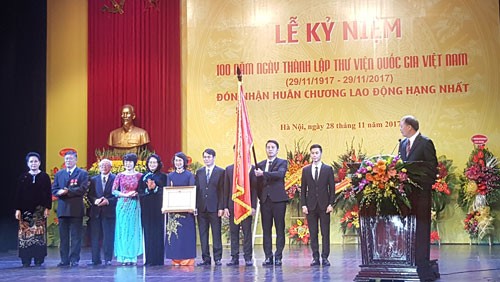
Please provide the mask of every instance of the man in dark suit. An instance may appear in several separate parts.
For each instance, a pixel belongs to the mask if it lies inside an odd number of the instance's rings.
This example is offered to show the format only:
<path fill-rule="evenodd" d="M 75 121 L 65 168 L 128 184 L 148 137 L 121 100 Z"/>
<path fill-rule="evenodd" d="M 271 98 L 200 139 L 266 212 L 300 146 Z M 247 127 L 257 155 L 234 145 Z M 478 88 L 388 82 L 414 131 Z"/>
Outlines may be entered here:
<path fill-rule="evenodd" d="M 234 224 L 234 202 L 232 198 L 233 190 L 233 182 L 234 164 L 233 164 L 226 167 L 225 171 L 224 192 L 224 216 L 229 217 L 231 249 L 231 261 L 226 264 L 229 266 L 235 266 L 239 265 L 239 252 L 240 230 L 240 226 L 243 232 L 243 246 L 245 265 L 248 266 L 253 266 L 252 255 L 253 251 L 252 236 L 252 231 L 251 229 L 253 217 L 255 215 L 257 200 L 257 193 L 255 187 L 256 178 L 255 175 L 254 168 L 252 168 L 249 174 L 250 180 L 250 195 L 251 199 L 252 215 L 246 218 L 238 224 Z"/>
<path fill-rule="evenodd" d="M 116 211 L 115 213 L 117 198 L 112 193 L 112 186 L 115 178 L 114 174 L 110 173 L 112 165 L 111 161 L 107 159 L 103 159 L 99 163 L 100 174 L 93 177 L 91 179 L 89 187 L 88 197 L 91 204 L 89 217 L 91 218 L 90 222 L 92 254 L 92 261 L 89 265 L 102 265 L 101 256 L 100 239 L 102 234 L 102 246 L 104 254 L 105 265 L 111 265 L 111 261 L 113 256 L 115 227 Z"/>
<path fill-rule="evenodd" d="M 430 263 L 430 238 L 431 216 L 431 194 L 432 186 L 436 179 L 437 173 L 437 160 L 435 147 L 431 139 L 420 134 L 418 120 L 412 116 L 404 116 L 400 121 L 400 130 L 405 139 L 400 142 L 399 153 L 403 161 L 407 162 L 422 161 L 422 165 L 427 172 L 426 176 L 419 181 L 422 189 L 413 189 L 410 198 L 412 208 L 412 212 L 416 217 L 416 237 L 415 256 L 418 275 L 421 281 L 433 281 L 438 278 L 432 269 Z"/>
<path fill-rule="evenodd" d="M 333 205 L 335 197 L 335 188 L 334 175 L 332 167 L 322 163 L 321 159 L 322 153 L 322 147 L 318 144 L 313 144 L 310 148 L 310 155 L 313 163 L 303 168 L 301 180 L 301 204 L 303 212 L 307 217 L 311 239 L 311 247 L 313 254 L 313 259 L 310 265 L 315 266 L 320 265 L 320 261 L 318 233 L 318 220 L 320 224 L 322 239 L 322 251 L 321 256 L 322 260 L 321 264 L 324 266 L 331 266 L 328 259 L 330 251 L 330 214 L 333 210 Z"/>
<path fill-rule="evenodd" d="M 255 170 L 255 174 L 257 178 L 258 196 L 260 201 L 263 236 L 263 247 L 266 259 L 261 265 L 268 266 L 273 265 L 273 258 L 275 266 L 282 266 L 282 253 L 285 243 L 285 220 L 286 206 L 288 202 L 288 196 L 285 190 L 285 185 L 284 180 L 288 167 L 287 161 L 283 159 L 277 158 L 279 147 L 278 141 L 272 140 L 266 141 L 266 149 L 267 159 L 259 163 Z M 273 256 L 272 247 L 272 232 L 273 220 L 275 224 L 276 238 L 276 250 Z"/>
<path fill-rule="evenodd" d="M 216 152 L 212 149 L 205 149 L 203 153 L 203 159 L 205 166 L 197 170 L 195 180 L 197 191 L 196 193 L 197 197 L 196 205 L 197 209 L 197 218 L 202 254 L 202 262 L 198 263 L 199 266 L 211 264 L 211 259 L 209 247 L 209 228 L 212 228 L 213 255 L 215 265 L 221 265 L 222 251 L 221 226 L 221 217 L 223 214 L 224 169 L 215 165 Z"/>
<path fill-rule="evenodd" d="M 61 170 L 56 173 L 52 187 L 52 194 L 58 198 L 57 214 L 59 222 L 60 244 L 60 255 L 61 261 L 58 265 L 59 267 L 68 266 L 78 266 L 80 258 L 83 225 L 84 207 L 83 197 L 87 191 L 89 179 L 87 171 L 76 167 L 77 159 L 77 153 L 72 150 L 65 153 L 64 160 L 66 168 Z"/>

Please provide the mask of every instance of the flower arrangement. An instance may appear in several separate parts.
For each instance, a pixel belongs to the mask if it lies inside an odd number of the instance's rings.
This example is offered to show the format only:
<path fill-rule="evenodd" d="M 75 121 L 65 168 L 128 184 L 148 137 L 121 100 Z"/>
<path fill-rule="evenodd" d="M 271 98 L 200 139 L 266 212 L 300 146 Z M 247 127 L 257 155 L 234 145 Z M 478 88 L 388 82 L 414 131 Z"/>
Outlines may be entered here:
<path fill-rule="evenodd" d="M 192 172 L 194 173 L 203 166 L 200 162 L 191 162 L 193 161 L 189 162 L 188 167 L 187 169 Z"/>
<path fill-rule="evenodd" d="M 310 235 L 307 220 L 296 219 L 296 221 L 291 227 L 287 228 L 287 235 L 291 240 L 292 238 L 292 243 L 301 245 L 302 244 L 307 244 L 309 243 Z"/>
<path fill-rule="evenodd" d="M 192 158 L 189 156 L 187 156 L 188 163 L 187 164 L 187 170 L 193 173 L 196 173 L 197 170 L 203 167 L 203 166 L 204 165 L 197 161 L 195 162 L 193 162 Z M 168 168 L 168 171 L 169 173 L 174 171 L 175 170 L 172 166 Z"/>
<path fill-rule="evenodd" d="M 352 177 L 352 183 L 339 192 L 341 195 L 336 198 L 351 201 L 359 204 L 360 209 L 366 208 L 373 209 L 376 215 L 394 214 L 396 213 L 402 215 L 410 209 L 411 205 L 408 196 L 413 187 L 421 188 L 412 178 L 414 177 L 409 175 L 408 168 L 411 164 L 404 163 L 399 156 L 383 155 L 379 155 L 364 160 L 359 168 Z M 414 176 L 418 174 L 417 167 L 412 169 Z"/>
<path fill-rule="evenodd" d="M 123 160 L 119 159 L 114 158 L 116 159 L 110 159 L 112 164 L 111 171 L 112 172 L 110 173 L 117 174 L 125 170 L 124 166 L 123 165 Z M 97 175 L 100 173 L 98 164 L 101 159 L 99 159 L 99 160 L 92 164 L 88 171 L 90 177 Z M 139 172 L 144 173 L 147 171 L 146 165 L 147 165 L 145 160 L 143 160 L 139 159 L 136 164 L 136 165 L 135 169 Z"/>
<path fill-rule="evenodd" d="M 310 164 L 310 159 L 309 146 L 311 142 L 305 144 L 302 139 L 298 139 L 300 140 L 294 142 L 294 151 L 287 150 L 288 169 L 285 176 L 285 189 L 289 197 L 291 203 L 300 204 L 300 188 L 301 184 L 302 170 L 306 165 Z"/>
<path fill-rule="evenodd" d="M 343 234 L 346 234 L 347 230 L 350 229 L 357 230 L 360 228 L 359 215 L 359 208 L 356 204 L 351 210 L 346 211 L 346 212 L 342 218 L 341 217 L 340 223 Z"/>
<path fill-rule="evenodd" d="M 230 240 L 230 225 L 229 218 L 224 216 L 222 217 L 221 218 L 221 233 L 222 237 L 224 237 L 229 244 Z"/>
<path fill-rule="evenodd" d="M 99 161 L 105 158 L 110 160 L 112 164 L 111 173 L 117 174 L 125 170 L 122 159 L 124 154 L 128 153 L 127 152 L 110 149 L 96 149 L 95 153 L 97 161 L 92 164 L 88 170 L 89 176 L 90 177 L 100 174 L 99 167 Z M 138 157 L 138 160 L 136 164 L 136 171 L 143 173 L 147 171 L 146 160 L 148 156 L 154 153 L 154 151 L 150 151 L 147 149 L 139 149 L 136 153 Z"/>
<path fill-rule="evenodd" d="M 500 172 L 498 159 L 486 148 L 483 143 L 474 147 L 464 170 L 464 174 L 461 178 L 461 189 L 459 190 L 458 203 L 463 209 L 468 211 L 464 220 L 464 228 L 471 239 L 481 239 L 492 232 L 494 228 L 493 222 L 493 218 L 490 213 L 490 205 L 496 203 L 500 198 Z"/>
<path fill-rule="evenodd" d="M 440 213 L 445 209 L 446 205 L 450 203 L 451 194 L 455 187 L 458 183 L 458 179 L 454 172 L 455 168 L 452 160 L 445 158 L 447 157 L 443 155 L 438 158 L 438 165 L 437 170 L 438 172 L 435 183 L 432 186 L 431 195 L 432 199 L 431 210 L 431 243 L 436 243 L 440 241 L 438 226 L 438 222 L 440 219 Z"/>
<path fill-rule="evenodd" d="M 54 246 L 58 247 L 60 242 L 59 233 L 59 221 L 57 215 L 57 198 L 53 196 L 53 205 L 52 203 L 53 208 L 49 214 L 49 216 L 47 219 L 47 246 L 51 246 L 50 247 Z"/>
<path fill-rule="evenodd" d="M 435 217 L 437 221 L 440 211 L 443 211 L 446 205 L 450 203 L 450 196 L 455 187 L 458 183 L 458 180 L 454 172 L 455 168 L 452 160 L 445 158 L 447 157 L 443 155 L 438 158 L 438 174 L 435 182 L 432 186 L 432 210 L 436 213 Z"/>
<path fill-rule="evenodd" d="M 471 239 L 477 239 L 481 240 L 484 236 L 491 233 L 494 229 L 493 224 L 493 218 L 490 213 L 490 208 L 487 206 L 485 206 L 476 211 L 472 211 L 467 214 L 464 223 L 464 229 L 469 235 Z"/>
<path fill-rule="evenodd" d="M 430 235 L 430 241 L 431 243 L 435 243 L 439 241 L 440 241 L 440 237 L 438 232 L 436 231 L 432 231 Z"/>
<path fill-rule="evenodd" d="M 464 176 L 461 177 L 462 185 L 459 192 L 458 203 L 464 210 L 468 210 L 472 207 L 475 211 L 479 207 L 486 205 L 490 205 L 496 202 L 500 199 L 500 172 L 498 159 L 483 145 L 475 147 L 471 154 L 464 171 Z"/>
<path fill-rule="evenodd" d="M 335 191 L 336 194 L 342 194 L 338 197 L 334 207 L 336 212 L 340 210 L 345 214 L 346 214 L 355 207 L 358 209 L 357 203 L 353 197 L 349 197 L 349 193 L 343 194 L 346 189 L 352 189 L 351 180 L 352 176 L 357 170 L 362 161 L 366 158 L 366 154 L 363 153 L 362 144 L 358 144 L 358 151 L 354 147 L 354 137 L 349 146 L 346 142 L 346 151 L 342 154 L 338 156 L 338 161 L 333 161 L 331 165 L 334 169 L 334 175 L 336 184 Z"/>
<path fill-rule="evenodd" d="M 230 218 L 228 217 L 223 216 L 222 218 L 221 216 L 221 236 L 226 240 L 225 242 L 229 244 L 230 242 L 231 237 L 230 230 Z M 243 229 L 240 228 L 239 231 L 239 238 L 240 240 L 244 238 Z"/>
<path fill-rule="evenodd" d="M 366 154 L 362 151 L 362 143 L 358 145 L 358 151 L 357 149 L 358 154 L 357 154 L 353 144 L 354 138 L 353 139 L 350 146 L 346 142 L 346 152 L 338 156 L 338 161 L 335 161 L 331 164 L 335 171 L 335 182 L 338 183 L 345 179 L 348 175 L 354 173 L 352 170 L 352 165 L 350 168 L 349 164 L 356 163 L 360 163 L 366 158 Z"/>
<path fill-rule="evenodd" d="M 290 203 L 296 203 L 300 202 L 300 193 L 301 189 L 300 184 L 292 184 L 286 191 L 286 192 L 290 201 Z"/>

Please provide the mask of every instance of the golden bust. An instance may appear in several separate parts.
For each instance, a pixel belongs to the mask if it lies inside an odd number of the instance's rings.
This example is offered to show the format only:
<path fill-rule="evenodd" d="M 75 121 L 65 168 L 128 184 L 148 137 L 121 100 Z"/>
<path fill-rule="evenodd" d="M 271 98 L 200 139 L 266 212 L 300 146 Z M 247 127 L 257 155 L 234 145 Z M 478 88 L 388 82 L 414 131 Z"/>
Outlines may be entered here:
<path fill-rule="evenodd" d="M 138 148 L 149 143 L 150 141 L 148 133 L 144 129 L 134 126 L 133 121 L 136 116 L 132 105 L 127 104 L 123 106 L 121 111 L 122 127 L 116 129 L 110 132 L 108 141 L 108 145 L 115 148 L 124 149 Z"/>

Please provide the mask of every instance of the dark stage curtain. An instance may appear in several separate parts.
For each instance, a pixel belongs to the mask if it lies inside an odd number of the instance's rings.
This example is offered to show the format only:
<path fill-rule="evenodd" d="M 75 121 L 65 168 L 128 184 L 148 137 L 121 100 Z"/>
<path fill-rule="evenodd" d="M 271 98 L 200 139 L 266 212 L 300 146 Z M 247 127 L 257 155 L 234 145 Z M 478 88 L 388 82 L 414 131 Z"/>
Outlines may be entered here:
<path fill-rule="evenodd" d="M 42 158 L 41 170 L 45 170 L 46 156 L 46 41 L 47 5 L 46 0 L 28 0 L 26 1 L 3 1 L 0 13 L 0 90 L 2 96 L 2 109 L 0 113 L 2 137 L 3 179 L 0 189 L 1 200 L 0 209 L 0 252 L 17 248 L 17 233 L 18 223 L 14 216 L 15 209 L 13 200 L 19 175 L 28 170 L 25 159 L 26 154 L 30 151 L 38 151 Z"/>
<path fill-rule="evenodd" d="M 181 149 L 181 85 L 180 0 L 168 1 L 126 1 L 122 9 L 103 11 L 104 4 L 112 10 L 111 1 L 88 1 L 88 135 L 87 145 L 88 153 L 88 166 L 95 160 L 95 149 L 107 148 L 108 135 L 110 131 L 121 126 L 120 111 L 123 104 L 133 104 L 137 117 L 134 124 L 148 131 L 151 141 L 149 148 L 153 150 L 161 156 L 167 167 L 172 155 Z"/>

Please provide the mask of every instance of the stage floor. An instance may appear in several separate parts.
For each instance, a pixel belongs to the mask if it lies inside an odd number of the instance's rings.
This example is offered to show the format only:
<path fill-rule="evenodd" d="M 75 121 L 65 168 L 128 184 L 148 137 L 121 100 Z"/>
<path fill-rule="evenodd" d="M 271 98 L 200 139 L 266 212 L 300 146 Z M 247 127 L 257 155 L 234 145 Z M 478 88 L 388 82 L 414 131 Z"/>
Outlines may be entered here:
<path fill-rule="evenodd" d="M 331 267 L 310 267 L 311 253 L 309 246 L 286 245 L 284 252 L 283 266 L 279 267 L 262 267 L 263 256 L 262 245 L 256 245 L 254 257 L 255 266 L 249 267 L 242 265 L 238 267 L 232 267 L 224 265 L 229 261 L 229 249 L 225 246 L 222 266 L 198 267 L 188 267 L 170 266 L 167 260 L 165 266 L 143 267 L 140 259 L 138 266 L 128 267 L 115 265 L 111 266 L 87 266 L 91 256 L 89 248 L 83 248 L 81 256 L 80 266 L 69 268 L 58 268 L 59 256 L 57 248 L 49 248 L 49 254 L 43 266 L 37 267 L 22 268 L 16 250 L 0 254 L 0 281 L 117 281 L 213 281 L 294 281 L 298 282 L 315 281 L 352 281 L 358 272 L 361 259 L 359 245 L 332 245 L 330 259 Z M 500 245 L 489 246 L 485 245 L 444 245 L 431 247 L 431 258 L 438 259 L 441 276 L 440 281 L 451 281 L 455 282 L 468 281 L 500 281 Z M 239 263 L 244 263 L 242 258 Z"/>

